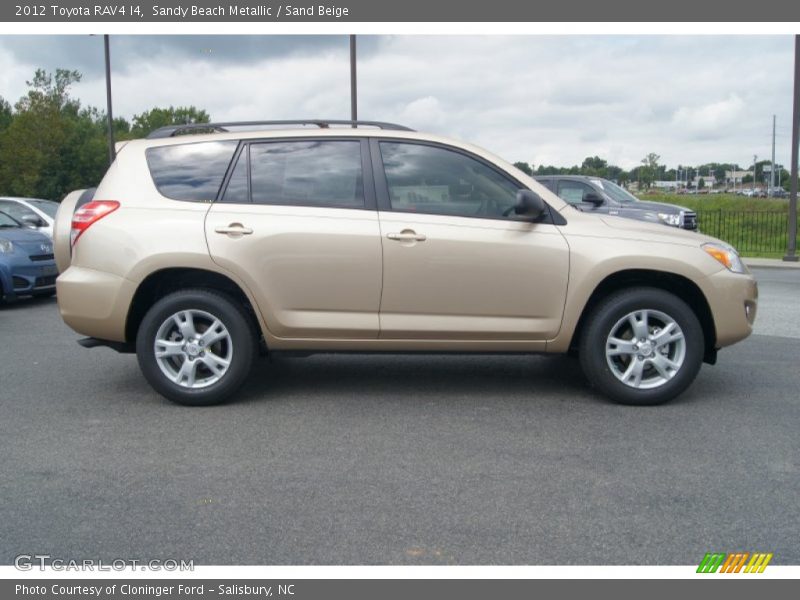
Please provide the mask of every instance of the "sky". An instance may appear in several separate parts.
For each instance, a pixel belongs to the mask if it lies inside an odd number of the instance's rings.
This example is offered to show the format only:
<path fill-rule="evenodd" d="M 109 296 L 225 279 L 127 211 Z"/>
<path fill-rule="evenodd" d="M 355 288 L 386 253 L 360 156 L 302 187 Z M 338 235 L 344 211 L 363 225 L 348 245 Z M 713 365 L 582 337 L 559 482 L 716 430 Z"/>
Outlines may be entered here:
<path fill-rule="evenodd" d="M 510 161 L 569 167 L 594 154 L 630 170 L 652 151 L 669 167 L 725 161 L 751 166 L 754 153 L 761 160 L 771 157 L 772 115 L 777 115 L 776 162 L 787 165 L 790 157 L 793 57 L 793 36 L 632 36 L 626 35 L 560 36 L 431 36 L 399 35 L 391 36 L 358 36 L 358 90 L 359 118 L 394 122 L 478 144 Z M 350 118 L 349 45 L 347 36 L 188 36 L 111 36 L 114 115 L 129 117 L 155 106 L 194 105 L 207 111 L 216 121 L 303 118 Z M 12 103 L 25 93 L 36 67 L 76 69 L 84 75 L 71 94 L 85 104 L 105 108 L 102 36 L 1 36 L 0 41 L 0 94 Z"/>

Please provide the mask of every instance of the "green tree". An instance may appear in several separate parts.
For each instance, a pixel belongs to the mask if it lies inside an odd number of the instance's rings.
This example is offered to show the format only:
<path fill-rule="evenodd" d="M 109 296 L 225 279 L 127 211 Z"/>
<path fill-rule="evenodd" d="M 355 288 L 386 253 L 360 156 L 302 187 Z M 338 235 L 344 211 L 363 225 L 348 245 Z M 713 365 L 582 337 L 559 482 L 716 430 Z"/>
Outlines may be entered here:
<path fill-rule="evenodd" d="M 658 163 L 660 159 L 660 155 L 650 152 L 641 160 L 642 166 L 637 169 L 638 173 L 638 181 L 645 187 L 649 188 L 658 175 L 660 167 Z"/>
<path fill-rule="evenodd" d="M 533 170 L 531 166 L 527 162 L 523 162 L 519 161 L 521 162 L 516 162 L 515 161 L 514 166 L 528 175 L 533 175 Z"/>
<path fill-rule="evenodd" d="M 779 170 L 779 176 L 778 180 L 779 182 L 779 186 L 788 189 L 791 181 L 791 176 L 790 172 L 783 168 Z"/>
<path fill-rule="evenodd" d="M 128 137 L 135 138 L 140 138 L 145 137 L 151 132 L 158 128 L 172 125 L 200 123 L 208 123 L 210 119 L 208 114 L 205 110 L 199 109 L 193 106 L 183 107 L 175 107 L 171 106 L 167 108 L 154 108 L 150 110 L 134 116 Z"/>
<path fill-rule="evenodd" d="M 581 174 L 602 177 L 607 177 L 608 163 L 609 162 L 597 156 L 585 158 L 580 169 Z"/>
<path fill-rule="evenodd" d="M 0 132 L 5 131 L 11 123 L 13 118 L 13 113 L 11 105 L 0 95 Z"/>
<path fill-rule="evenodd" d="M 66 184 L 67 175 L 63 164 L 69 149 L 66 144 L 69 134 L 69 120 L 76 117 L 80 104 L 69 97 L 69 87 L 81 79 L 79 72 L 59 69 L 53 75 L 38 68 L 32 81 L 27 82 L 31 90 L 16 103 L 16 112 L 0 140 L 0 189 L 10 194 L 51 198 L 60 197 Z"/>
<path fill-rule="evenodd" d="M 53 74 L 38 68 L 29 84 L 29 90 L 13 107 L 4 99 L 0 97 L 0 194 L 47 198 L 58 200 L 71 190 L 97 185 L 108 167 L 108 150 L 107 143 L 108 125 L 105 113 L 93 107 L 82 107 L 79 101 L 70 96 L 71 87 L 82 78 L 77 71 L 58 69 Z M 136 116 L 134 128 L 125 118 L 115 117 L 113 124 L 115 138 L 119 140 L 145 136 L 154 128 L 175 123 L 209 122 L 209 115 L 203 110 L 191 107 L 154 108 Z"/>

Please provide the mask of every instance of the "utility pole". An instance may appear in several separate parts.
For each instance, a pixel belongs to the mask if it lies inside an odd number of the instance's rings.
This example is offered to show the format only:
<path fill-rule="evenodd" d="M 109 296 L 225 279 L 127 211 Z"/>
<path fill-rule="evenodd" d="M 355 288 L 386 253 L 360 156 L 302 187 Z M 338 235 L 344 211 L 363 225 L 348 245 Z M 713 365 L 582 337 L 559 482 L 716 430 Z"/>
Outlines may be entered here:
<path fill-rule="evenodd" d="M 111 86 L 110 53 L 110 43 L 109 36 L 107 33 L 104 37 L 105 67 L 106 90 L 107 100 L 108 144 L 109 164 L 114 162 L 116 154 L 113 127 L 112 99 Z"/>
<path fill-rule="evenodd" d="M 757 164 L 757 155 L 754 155 L 753 168 L 753 178 L 752 189 L 755 195 L 756 178 Z"/>
<path fill-rule="evenodd" d="M 787 244 L 787 252 L 783 259 L 785 261 L 797 262 L 797 206 L 798 184 L 798 153 L 800 142 L 800 35 L 795 35 L 795 62 L 792 131 L 791 166 L 791 176 Z"/>
<path fill-rule="evenodd" d="M 350 45 L 350 73 L 351 117 L 351 121 L 357 121 L 357 82 L 356 59 L 356 35 L 349 35 Z M 352 127 L 356 127 L 355 122 Z"/>
<path fill-rule="evenodd" d="M 774 196 L 774 189 L 776 185 L 775 180 L 775 152 L 776 130 L 776 115 L 773 115 L 773 123 L 772 146 L 771 164 L 770 183 L 770 187 L 769 196 Z"/>

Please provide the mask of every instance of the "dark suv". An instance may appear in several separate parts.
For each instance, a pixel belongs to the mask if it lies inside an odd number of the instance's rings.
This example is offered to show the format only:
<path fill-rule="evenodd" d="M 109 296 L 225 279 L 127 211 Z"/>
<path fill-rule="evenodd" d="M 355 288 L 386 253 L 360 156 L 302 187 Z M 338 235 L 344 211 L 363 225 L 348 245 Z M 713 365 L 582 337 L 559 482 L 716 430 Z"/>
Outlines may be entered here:
<path fill-rule="evenodd" d="M 658 202 L 642 201 L 618 185 L 608 180 L 597 177 L 581 176 L 562 176 L 538 176 L 534 178 L 567 202 L 583 211 L 614 215 L 637 220 L 663 224 L 690 230 L 697 230 L 697 217 L 695 212 L 680 206 Z"/>

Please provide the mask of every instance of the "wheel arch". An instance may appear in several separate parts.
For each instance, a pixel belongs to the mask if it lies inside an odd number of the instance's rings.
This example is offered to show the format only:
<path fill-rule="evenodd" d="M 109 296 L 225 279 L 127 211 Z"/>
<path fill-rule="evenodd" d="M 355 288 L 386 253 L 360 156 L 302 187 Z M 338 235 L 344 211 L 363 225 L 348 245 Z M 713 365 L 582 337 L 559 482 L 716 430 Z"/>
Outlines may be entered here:
<path fill-rule="evenodd" d="M 681 275 L 662 271 L 643 269 L 630 269 L 615 272 L 605 277 L 595 288 L 584 306 L 570 342 L 569 349 L 570 353 L 576 352 L 588 318 L 598 303 L 611 294 L 626 288 L 639 287 L 652 287 L 671 293 L 687 303 L 699 320 L 703 330 L 705 347 L 704 352 L 704 362 L 714 364 L 716 360 L 716 329 L 712 311 L 707 299 L 701 289 L 691 280 Z"/>
<path fill-rule="evenodd" d="M 125 338 L 127 343 L 135 343 L 137 332 L 146 313 L 157 300 L 172 292 L 190 288 L 205 288 L 225 293 L 244 306 L 245 310 L 253 325 L 263 337 L 262 326 L 256 308 L 248 295 L 241 286 L 229 277 L 219 272 L 193 267 L 171 267 L 155 271 L 142 280 L 134 293 L 126 319 L 125 330 Z"/>

